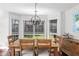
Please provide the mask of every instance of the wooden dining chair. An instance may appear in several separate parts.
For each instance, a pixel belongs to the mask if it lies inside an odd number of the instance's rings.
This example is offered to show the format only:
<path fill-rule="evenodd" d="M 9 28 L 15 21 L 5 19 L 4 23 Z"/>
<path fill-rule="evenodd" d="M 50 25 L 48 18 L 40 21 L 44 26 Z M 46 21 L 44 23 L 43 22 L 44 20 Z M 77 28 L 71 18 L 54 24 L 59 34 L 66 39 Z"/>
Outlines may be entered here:
<path fill-rule="evenodd" d="M 20 56 L 20 49 L 17 49 L 20 47 L 16 48 L 18 47 L 15 48 L 14 42 L 15 42 L 13 35 L 11 35 L 9 36 L 8 37 L 9 48 L 8 52 L 9 50 L 9 55 L 11 56 L 15 56 L 15 55 L 17 51 Z"/>
<path fill-rule="evenodd" d="M 61 49 L 63 37 L 62 36 L 54 35 L 54 41 L 55 39 L 54 43 L 58 45 L 58 55 L 61 55 Z M 54 50 L 51 50 L 51 53 L 54 53 Z"/>
<path fill-rule="evenodd" d="M 60 57 L 62 54 L 61 50 L 64 37 L 62 36 L 58 36 L 59 40 L 58 39 L 59 48 L 59 52 L 58 50 Z"/>
<path fill-rule="evenodd" d="M 8 52 L 9 50 L 9 55 L 11 56 L 15 54 L 14 49 L 10 46 L 13 44 L 14 40 L 12 35 L 8 36 L 8 38 L 9 48 Z"/>
<path fill-rule="evenodd" d="M 33 51 L 33 56 L 34 54 L 34 40 L 32 39 L 20 39 L 20 46 L 21 52 L 20 50 L 22 56 L 22 51 L 25 49 L 32 49 Z"/>
<path fill-rule="evenodd" d="M 50 54 L 51 44 L 51 40 L 49 39 L 38 39 L 37 42 L 37 56 L 39 54 L 39 50 L 43 48 L 46 49 L 50 50 L 49 51 L 49 56 Z"/>

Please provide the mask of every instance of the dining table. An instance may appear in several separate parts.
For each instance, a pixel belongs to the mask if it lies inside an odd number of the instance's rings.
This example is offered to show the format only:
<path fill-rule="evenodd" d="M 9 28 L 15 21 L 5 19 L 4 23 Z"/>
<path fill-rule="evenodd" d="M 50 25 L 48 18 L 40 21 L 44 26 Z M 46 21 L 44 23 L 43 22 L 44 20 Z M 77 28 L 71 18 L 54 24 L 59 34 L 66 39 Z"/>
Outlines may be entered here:
<path fill-rule="evenodd" d="M 17 40 L 13 42 L 15 43 L 9 45 L 9 48 L 13 49 L 12 50 L 12 55 L 15 56 L 15 51 L 16 53 L 15 49 L 19 49 L 20 52 L 20 39 Z M 53 42 L 52 41 L 51 49 L 55 50 L 54 51 L 54 56 L 58 56 L 58 47 L 59 45 Z M 36 44 L 34 48 L 38 47 L 37 46 Z M 27 43 L 22 44 L 25 45 L 27 45 Z M 29 45 L 30 45 L 30 44 L 29 43 Z M 41 43 L 41 45 L 42 45 L 42 44 Z M 44 44 L 43 43 L 43 45 L 44 45 Z"/>

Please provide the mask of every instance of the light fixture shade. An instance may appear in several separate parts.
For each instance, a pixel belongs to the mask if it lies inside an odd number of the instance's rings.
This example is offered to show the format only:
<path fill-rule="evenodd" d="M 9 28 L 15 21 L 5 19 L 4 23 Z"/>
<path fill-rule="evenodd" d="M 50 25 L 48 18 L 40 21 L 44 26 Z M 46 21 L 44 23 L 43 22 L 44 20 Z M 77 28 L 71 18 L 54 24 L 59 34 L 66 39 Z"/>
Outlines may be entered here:
<path fill-rule="evenodd" d="M 40 24 L 41 20 L 39 16 L 35 15 L 37 16 L 32 17 L 31 20 L 32 24 L 36 25 Z"/>

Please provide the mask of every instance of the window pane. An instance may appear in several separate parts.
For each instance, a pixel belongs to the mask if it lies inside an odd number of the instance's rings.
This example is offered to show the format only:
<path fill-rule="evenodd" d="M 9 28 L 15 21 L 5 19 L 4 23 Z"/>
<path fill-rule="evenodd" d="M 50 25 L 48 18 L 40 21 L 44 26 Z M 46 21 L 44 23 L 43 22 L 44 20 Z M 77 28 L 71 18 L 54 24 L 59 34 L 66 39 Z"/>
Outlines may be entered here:
<path fill-rule="evenodd" d="M 17 20 L 13 19 L 12 22 L 12 34 L 18 34 L 19 32 L 19 20 Z"/>
<path fill-rule="evenodd" d="M 50 33 L 57 33 L 57 19 L 53 20 L 50 20 Z"/>
<path fill-rule="evenodd" d="M 44 34 L 44 21 L 40 21 L 43 22 L 39 25 L 40 24 L 36 25 L 35 26 L 35 34 Z"/>
<path fill-rule="evenodd" d="M 30 21 L 26 21 L 25 19 L 24 24 L 24 34 L 33 34 L 33 26 Z"/>

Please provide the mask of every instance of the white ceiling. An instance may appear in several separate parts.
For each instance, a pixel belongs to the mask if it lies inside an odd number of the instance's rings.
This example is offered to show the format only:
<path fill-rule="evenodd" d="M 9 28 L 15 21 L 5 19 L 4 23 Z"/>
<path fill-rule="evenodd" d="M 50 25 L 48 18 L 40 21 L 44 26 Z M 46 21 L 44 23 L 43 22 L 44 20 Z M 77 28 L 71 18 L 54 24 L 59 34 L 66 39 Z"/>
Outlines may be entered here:
<path fill-rule="evenodd" d="M 1 8 L 10 12 L 14 12 L 24 14 L 34 14 L 35 6 L 35 4 L 33 3 L 0 3 L 0 8 Z M 38 2 L 37 7 L 38 14 L 44 14 L 51 13 L 51 11 L 57 11 L 55 10 L 60 11 L 64 11 L 69 9 L 79 4 L 77 3 L 39 3 Z"/>

